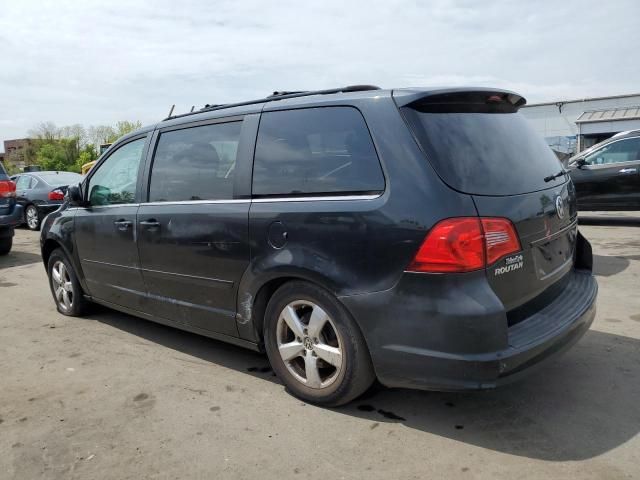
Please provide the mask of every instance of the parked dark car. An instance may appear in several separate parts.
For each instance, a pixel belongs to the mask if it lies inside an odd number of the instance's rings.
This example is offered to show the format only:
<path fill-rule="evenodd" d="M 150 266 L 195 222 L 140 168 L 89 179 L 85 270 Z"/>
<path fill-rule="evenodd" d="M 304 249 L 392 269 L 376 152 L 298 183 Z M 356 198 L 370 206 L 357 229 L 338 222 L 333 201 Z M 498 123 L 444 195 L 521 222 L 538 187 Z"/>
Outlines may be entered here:
<path fill-rule="evenodd" d="M 9 177 L 6 172 L 4 165 L 0 161 L 0 255 L 5 255 L 9 253 L 12 247 L 15 226 L 19 225 L 22 215 L 22 208 L 16 203 L 15 184 Z"/>
<path fill-rule="evenodd" d="M 339 406 L 364 392 L 376 378 L 386 386 L 447 390 L 490 388 L 513 379 L 545 359 L 566 349 L 583 335 L 594 319 L 597 285 L 591 272 L 591 247 L 578 231 L 575 189 L 568 175 L 560 173 L 557 158 L 517 111 L 526 101 L 513 92 L 489 89 L 414 89 L 382 90 L 371 87 L 351 87 L 317 92 L 283 93 L 247 103 L 208 107 L 196 113 L 172 117 L 119 139 L 79 185 L 68 189 L 68 203 L 45 219 L 41 236 L 42 255 L 58 311 L 66 315 L 80 315 L 91 301 L 144 318 L 266 352 L 275 372 L 292 393 L 308 402 Z"/>
<path fill-rule="evenodd" d="M 80 174 L 60 171 L 39 171 L 37 172 L 25 173 L 15 176 L 17 201 L 24 208 L 24 223 L 32 230 L 38 230 L 42 220 L 47 214 L 58 209 L 63 202 L 68 184 L 78 184 L 83 178 Z"/>
<path fill-rule="evenodd" d="M 594 146 L 569 159 L 568 165 L 571 177 L 575 185 L 579 210 L 640 210 L 640 130 L 621 133 Z"/>

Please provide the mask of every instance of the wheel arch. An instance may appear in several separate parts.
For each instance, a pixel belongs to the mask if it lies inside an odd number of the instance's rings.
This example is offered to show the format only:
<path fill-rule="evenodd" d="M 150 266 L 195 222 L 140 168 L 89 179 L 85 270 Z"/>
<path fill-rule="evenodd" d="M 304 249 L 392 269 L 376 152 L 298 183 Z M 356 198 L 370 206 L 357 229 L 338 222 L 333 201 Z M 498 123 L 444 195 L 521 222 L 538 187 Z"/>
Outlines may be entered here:
<path fill-rule="evenodd" d="M 362 333 L 362 327 L 349 308 L 341 300 L 337 292 L 336 286 L 327 278 L 317 274 L 317 272 L 310 272 L 303 269 L 297 271 L 275 272 L 259 278 L 255 278 L 252 283 L 253 288 L 241 289 L 238 296 L 238 312 L 237 317 L 239 333 L 241 337 L 257 343 L 263 348 L 265 312 L 269 301 L 275 292 L 286 283 L 294 281 L 301 281 L 312 284 L 329 292 L 351 317 L 358 329 Z"/>
<path fill-rule="evenodd" d="M 54 250 L 60 248 L 70 259 L 70 254 L 66 250 L 62 243 L 55 239 L 47 238 L 44 242 L 41 251 L 42 259 L 46 270 L 48 266 L 48 262 L 51 255 Z"/>

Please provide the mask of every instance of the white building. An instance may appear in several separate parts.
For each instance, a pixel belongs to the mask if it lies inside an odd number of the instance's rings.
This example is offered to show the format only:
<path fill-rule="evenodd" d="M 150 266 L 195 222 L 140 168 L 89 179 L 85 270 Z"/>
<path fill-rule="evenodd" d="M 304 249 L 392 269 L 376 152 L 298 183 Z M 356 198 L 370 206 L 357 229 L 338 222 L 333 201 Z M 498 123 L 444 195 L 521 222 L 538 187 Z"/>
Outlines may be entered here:
<path fill-rule="evenodd" d="M 534 127 L 547 141 L 551 147 L 559 154 L 572 154 L 585 149 L 619 132 L 636 129 L 640 129 L 640 94 L 629 94 L 616 96 L 570 100 L 565 100 L 527 105 L 521 108 L 520 112 L 531 121 Z"/>

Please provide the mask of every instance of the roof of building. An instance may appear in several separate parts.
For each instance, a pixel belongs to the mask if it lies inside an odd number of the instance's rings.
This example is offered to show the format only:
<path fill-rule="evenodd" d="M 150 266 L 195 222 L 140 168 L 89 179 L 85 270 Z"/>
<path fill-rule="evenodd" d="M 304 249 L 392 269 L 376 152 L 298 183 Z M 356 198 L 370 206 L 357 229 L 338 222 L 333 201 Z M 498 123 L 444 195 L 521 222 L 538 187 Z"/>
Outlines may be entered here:
<path fill-rule="evenodd" d="M 570 103 L 579 103 L 584 102 L 605 100 L 625 98 L 634 97 L 640 97 L 640 93 L 632 93 L 630 94 L 624 94 L 608 96 L 598 97 L 588 97 L 579 99 L 565 100 L 559 100 L 544 102 L 527 104 L 522 107 L 523 108 L 540 106 L 551 105 L 563 104 Z"/>
<path fill-rule="evenodd" d="M 581 114 L 575 122 L 578 123 L 603 122 L 625 120 L 631 120 L 640 119 L 640 106 L 633 106 L 631 107 L 609 108 L 610 109 L 592 110 L 586 111 Z"/>

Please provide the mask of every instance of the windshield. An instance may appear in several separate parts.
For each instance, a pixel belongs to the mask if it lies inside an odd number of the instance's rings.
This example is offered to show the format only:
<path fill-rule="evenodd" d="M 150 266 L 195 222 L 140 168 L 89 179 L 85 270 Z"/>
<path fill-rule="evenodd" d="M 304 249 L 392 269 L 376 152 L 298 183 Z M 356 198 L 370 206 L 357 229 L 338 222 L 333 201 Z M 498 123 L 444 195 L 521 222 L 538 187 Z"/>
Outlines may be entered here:
<path fill-rule="evenodd" d="M 67 186 L 71 184 L 77 184 L 81 182 L 83 177 L 79 174 L 70 172 L 59 172 L 57 173 L 52 173 L 44 175 L 40 174 L 40 178 L 50 185 L 55 187 L 60 186 Z"/>
<path fill-rule="evenodd" d="M 453 113 L 435 113 L 420 111 L 420 106 L 402 108 L 403 112 L 423 149 L 439 175 L 448 185 L 462 192 L 481 195 L 515 195 L 549 188 L 563 183 L 567 180 L 564 174 L 545 183 L 544 178 L 561 172 L 562 165 L 548 145 L 531 127 L 526 119 L 517 112 L 467 113 L 459 110 Z"/>

